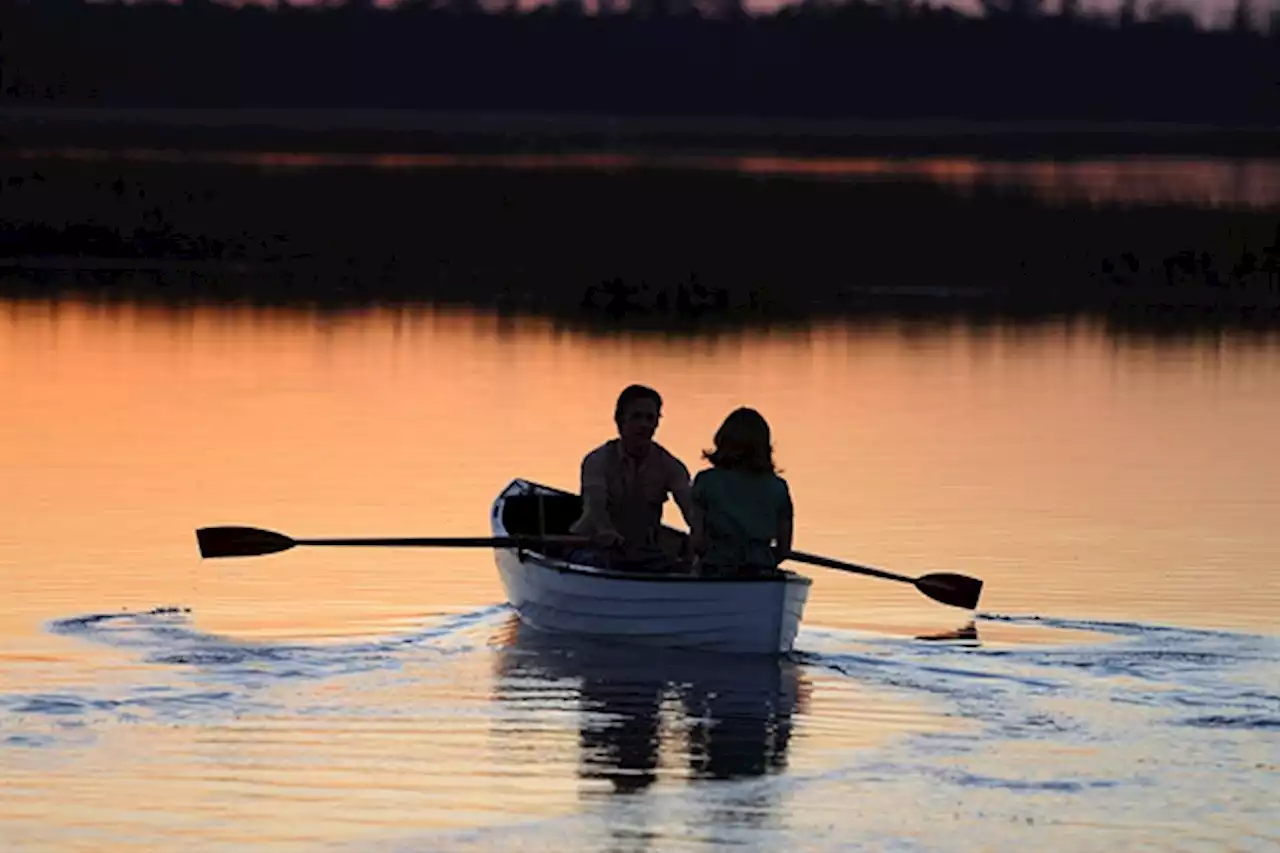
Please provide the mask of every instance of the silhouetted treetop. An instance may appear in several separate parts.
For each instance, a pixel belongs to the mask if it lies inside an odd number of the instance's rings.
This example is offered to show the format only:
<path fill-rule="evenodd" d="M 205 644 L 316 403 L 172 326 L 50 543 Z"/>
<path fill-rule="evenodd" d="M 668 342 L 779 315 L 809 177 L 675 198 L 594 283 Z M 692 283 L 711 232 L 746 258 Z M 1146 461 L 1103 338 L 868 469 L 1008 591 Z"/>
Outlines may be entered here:
<path fill-rule="evenodd" d="M 0 87 L 6 100 L 127 106 L 393 108 L 451 111 L 606 112 L 616 114 L 1121 120 L 1280 125 L 1280 26 L 1261 32 L 1258 10 L 1242 0 L 1231 28 L 1203 30 L 1185 10 L 1165 4 L 1140 17 L 1131 3 L 1110 17 L 1087 13 L 1073 0 L 1049 15 L 1040 0 L 982 0 L 986 14 L 971 18 L 951 8 L 904 0 L 877 3 L 810 0 L 767 15 L 748 15 L 741 0 L 634 0 L 623 10 L 615 0 L 600 2 L 600 14 L 586 15 L 583 0 L 557 0 L 522 13 L 504 1 L 483 8 L 480 0 L 412 0 L 390 10 L 359 0 L 338 6 L 232 8 L 209 0 L 140 3 L 2 0 L 4 68 Z"/>

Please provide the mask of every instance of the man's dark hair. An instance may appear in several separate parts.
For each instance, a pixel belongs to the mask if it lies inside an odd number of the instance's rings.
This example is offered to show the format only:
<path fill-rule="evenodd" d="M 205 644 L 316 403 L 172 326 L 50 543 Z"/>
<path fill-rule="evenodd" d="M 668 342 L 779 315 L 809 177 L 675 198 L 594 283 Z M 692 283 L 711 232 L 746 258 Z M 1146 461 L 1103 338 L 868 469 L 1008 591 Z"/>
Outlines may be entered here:
<path fill-rule="evenodd" d="M 652 399 L 659 413 L 661 413 L 662 403 L 662 397 L 657 391 L 644 385 L 633 384 L 623 389 L 617 399 L 615 410 L 615 423 L 621 426 L 624 414 L 628 406 L 635 401 L 643 399 Z"/>

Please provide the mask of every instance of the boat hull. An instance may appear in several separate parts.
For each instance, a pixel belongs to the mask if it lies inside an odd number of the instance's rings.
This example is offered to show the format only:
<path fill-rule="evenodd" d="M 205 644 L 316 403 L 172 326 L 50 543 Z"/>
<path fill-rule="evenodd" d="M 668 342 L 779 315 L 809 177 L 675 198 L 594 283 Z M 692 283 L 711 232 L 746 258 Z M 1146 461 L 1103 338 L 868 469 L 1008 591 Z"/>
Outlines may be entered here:
<path fill-rule="evenodd" d="M 792 651 L 812 581 L 789 571 L 776 578 L 752 579 L 705 578 L 687 575 L 618 573 L 516 549 L 495 549 L 495 561 L 509 603 L 523 624 L 542 632 L 581 635 L 641 645 L 742 654 L 778 654 Z M 511 535 L 504 522 L 504 503 L 509 496 L 534 494 L 565 495 L 560 491 L 517 479 L 495 501 L 492 516 L 494 536 Z"/>

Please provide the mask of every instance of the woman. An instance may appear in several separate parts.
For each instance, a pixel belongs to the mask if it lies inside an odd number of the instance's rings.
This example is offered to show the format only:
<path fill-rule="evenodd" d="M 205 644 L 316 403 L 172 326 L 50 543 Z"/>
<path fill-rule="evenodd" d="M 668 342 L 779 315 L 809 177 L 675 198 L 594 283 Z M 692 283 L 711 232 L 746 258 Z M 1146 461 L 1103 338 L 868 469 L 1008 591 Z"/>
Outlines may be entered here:
<path fill-rule="evenodd" d="M 701 574 L 752 576 L 775 572 L 780 561 L 790 551 L 793 531 L 793 506 L 787 482 L 778 475 L 773 460 L 770 431 L 767 421 L 755 410 L 743 407 L 728 416 L 714 436 L 715 450 L 702 453 L 712 467 L 699 472 L 693 481 L 692 492 L 695 509 L 691 532 L 692 546 L 700 558 Z"/>

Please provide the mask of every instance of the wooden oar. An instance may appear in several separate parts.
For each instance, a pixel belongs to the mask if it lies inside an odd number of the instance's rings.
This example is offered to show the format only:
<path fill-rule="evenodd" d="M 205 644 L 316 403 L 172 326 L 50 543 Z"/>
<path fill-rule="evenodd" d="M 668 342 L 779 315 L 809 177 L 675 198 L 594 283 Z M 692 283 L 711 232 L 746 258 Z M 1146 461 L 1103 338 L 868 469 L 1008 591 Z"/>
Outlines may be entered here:
<path fill-rule="evenodd" d="M 284 551 L 299 545 L 308 546 L 500 548 L 520 547 L 531 548 L 550 543 L 586 545 L 590 542 L 586 537 L 570 536 L 385 538 L 298 539 L 273 531 L 242 526 L 218 526 L 201 528 L 195 531 L 202 558 L 220 558 L 264 555 Z"/>
<path fill-rule="evenodd" d="M 790 551 L 785 559 L 844 571 L 912 584 L 923 594 L 939 602 L 953 606 L 971 610 L 976 609 L 983 585 L 983 580 L 954 573 L 933 573 L 914 578 L 799 551 Z"/>
<path fill-rule="evenodd" d="M 197 529 L 197 538 L 202 558 L 219 558 L 263 555 L 280 552 L 298 546 L 413 547 L 500 548 L 517 547 L 535 549 L 540 545 L 553 543 L 558 544 L 589 545 L 590 539 L 581 536 L 470 537 L 296 539 L 274 531 L 242 526 L 217 526 Z M 839 570 L 912 584 L 925 595 L 944 604 L 972 610 L 976 608 L 983 584 L 980 579 L 949 573 L 935 573 L 913 578 L 799 551 L 790 551 L 785 559 Z"/>

